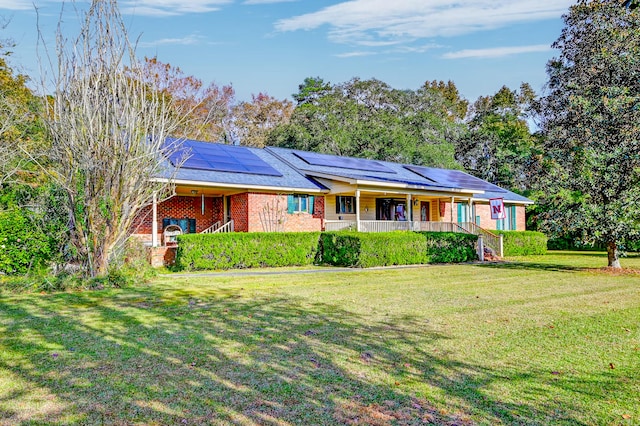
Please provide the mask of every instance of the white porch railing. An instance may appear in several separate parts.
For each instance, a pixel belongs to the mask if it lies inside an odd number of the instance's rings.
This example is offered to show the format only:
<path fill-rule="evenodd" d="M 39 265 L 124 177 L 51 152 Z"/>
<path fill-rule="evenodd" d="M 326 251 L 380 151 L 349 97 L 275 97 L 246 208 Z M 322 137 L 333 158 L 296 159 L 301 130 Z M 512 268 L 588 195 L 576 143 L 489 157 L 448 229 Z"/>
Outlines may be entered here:
<path fill-rule="evenodd" d="M 334 220 L 325 220 L 324 224 L 325 226 L 325 230 L 327 231 L 356 230 L 356 221 Z"/>
<path fill-rule="evenodd" d="M 200 232 L 206 234 L 211 233 L 215 233 L 217 230 L 221 225 L 221 221 L 218 221 L 208 228 Z"/>
<path fill-rule="evenodd" d="M 434 221 L 388 221 L 364 220 L 360 222 L 359 230 L 362 232 L 387 232 L 404 230 L 405 231 L 446 232 L 453 232 L 466 233 L 483 236 L 483 243 L 494 250 L 499 256 L 503 257 L 503 249 L 502 236 L 494 234 L 480 227 L 472 222 L 466 222 L 458 223 Z M 325 225 L 325 231 L 355 230 L 358 228 L 356 221 L 334 220 L 326 220 Z"/>
<path fill-rule="evenodd" d="M 202 231 L 201 233 L 211 234 L 215 233 L 234 232 L 234 222 L 235 221 L 231 220 L 223 225 L 222 225 L 220 221 L 219 221 L 215 223 L 210 227 Z"/>

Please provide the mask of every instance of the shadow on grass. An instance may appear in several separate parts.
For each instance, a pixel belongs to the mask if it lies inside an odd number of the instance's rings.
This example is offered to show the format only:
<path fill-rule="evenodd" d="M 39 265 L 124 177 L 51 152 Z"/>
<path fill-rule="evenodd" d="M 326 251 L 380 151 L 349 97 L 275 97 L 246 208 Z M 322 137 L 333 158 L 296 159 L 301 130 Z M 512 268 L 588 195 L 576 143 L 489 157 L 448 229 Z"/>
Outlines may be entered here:
<path fill-rule="evenodd" d="M 5 328 L 0 338 L 0 371 L 10 372 L 23 382 L 0 396 L 0 423 L 13 424 L 256 424 L 267 425 L 294 424 L 422 424 L 430 422 L 447 425 L 474 424 L 473 417 L 492 424 L 541 424 L 541 417 L 552 423 L 581 424 L 572 414 L 577 408 L 565 403 L 562 407 L 543 406 L 534 394 L 528 402 L 508 403 L 490 397 L 485 388 L 499 381 L 546 383 L 548 373 L 517 370 L 493 371 L 479 365 L 458 361 L 432 350 L 436 341 L 451 337 L 434 331 L 426 321 L 405 317 L 376 323 L 336 306 L 277 296 L 245 295 L 242 290 L 156 290 L 149 288 L 118 292 L 65 294 L 0 300 L 0 324 Z M 448 405 L 445 411 L 414 391 L 427 385 L 445 394 Z"/>
<path fill-rule="evenodd" d="M 477 266 L 485 268 L 505 269 L 522 270 L 531 270 L 559 272 L 571 272 L 588 270 L 588 268 L 573 266 L 562 264 L 541 263 L 533 262 L 502 261 L 501 261 L 500 262 L 480 263 Z"/>

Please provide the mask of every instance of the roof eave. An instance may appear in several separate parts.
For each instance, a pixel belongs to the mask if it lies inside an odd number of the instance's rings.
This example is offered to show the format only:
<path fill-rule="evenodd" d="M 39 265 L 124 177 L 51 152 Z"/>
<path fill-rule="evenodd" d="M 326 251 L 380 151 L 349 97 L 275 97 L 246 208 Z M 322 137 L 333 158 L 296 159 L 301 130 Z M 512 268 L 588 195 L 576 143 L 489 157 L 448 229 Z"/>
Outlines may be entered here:
<path fill-rule="evenodd" d="M 182 185 L 197 186 L 210 188 L 243 189 L 261 191 L 274 191 L 285 192 L 308 193 L 328 193 L 330 190 L 318 188 L 308 188 L 286 187 L 262 185 L 226 183 L 215 182 L 197 181 L 182 179 L 154 178 L 150 181 L 165 183 L 172 183 L 178 185 Z"/>

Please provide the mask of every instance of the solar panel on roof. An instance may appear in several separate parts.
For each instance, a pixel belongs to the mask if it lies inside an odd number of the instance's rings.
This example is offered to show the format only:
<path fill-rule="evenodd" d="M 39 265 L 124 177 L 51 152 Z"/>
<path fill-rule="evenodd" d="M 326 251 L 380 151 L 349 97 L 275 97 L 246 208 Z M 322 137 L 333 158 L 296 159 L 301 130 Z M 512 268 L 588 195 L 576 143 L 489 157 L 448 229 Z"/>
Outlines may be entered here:
<path fill-rule="evenodd" d="M 231 172 L 272 176 L 284 176 L 246 147 L 208 143 L 189 140 L 185 140 L 181 145 L 179 150 L 170 154 L 169 159 L 174 166 L 180 163 L 184 156 L 188 156 L 182 164 L 182 168 L 203 170 L 210 171 Z M 169 146 L 176 143 L 176 140 L 168 138 L 164 145 Z"/>
<path fill-rule="evenodd" d="M 451 187 L 467 189 L 476 189 L 485 191 L 502 192 L 508 192 L 497 186 L 478 178 L 463 172 L 455 170 L 432 168 L 409 165 L 404 165 L 405 168 L 435 183 L 444 187 Z"/>
<path fill-rule="evenodd" d="M 324 154 L 302 151 L 295 151 L 294 155 L 311 165 L 320 166 L 335 167 L 354 170 L 389 173 L 396 173 L 396 172 L 382 164 L 374 160 L 335 156 L 337 155 Z"/>

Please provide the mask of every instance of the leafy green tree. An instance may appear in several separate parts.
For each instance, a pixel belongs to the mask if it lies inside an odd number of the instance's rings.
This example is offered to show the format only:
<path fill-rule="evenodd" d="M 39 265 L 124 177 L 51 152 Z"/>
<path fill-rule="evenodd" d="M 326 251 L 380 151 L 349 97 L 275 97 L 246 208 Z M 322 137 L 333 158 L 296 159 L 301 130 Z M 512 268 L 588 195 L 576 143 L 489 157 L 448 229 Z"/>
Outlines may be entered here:
<path fill-rule="evenodd" d="M 638 1 L 628 2 L 622 7 L 620 1 L 579 0 L 564 17 L 565 27 L 553 47 L 559 49 L 560 55 L 548 63 L 548 92 L 539 105 L 543 118 L 541 125 L 545 133 L 543 166 L 540 187 L 548 196 L 543 200 L 549 207 L 547 214 L 540 218 L 541 226 L 554 233 L 578 232 L 584 242 L 607 245 L 609 267 L 620 267 L 619 250 L 623 242 L 638 237 L 640 229 L 640 65 L 640 9 L 632 8 Z"/>
<path fill-rule="evenodd" d="M 465 119 L 468 111 L 469 103 L 466 99 L 462 98 L 455 84 L 450 80 L 446 83 L 443 81 L 438 81 L 434 80 L 430 82 L 428 81 L 423 85 L 422 90 L 431 91 L 440 94 L 444 101 L 442 104 L 443 109 L 442 113 L 447 115 L 452 121 L 460 121 Z"/>
<path fill-rule="evenodd" d="M 325 83 L 323 79 L 319 77 L 307 77 L 303 83 L 299 85 L 299 89 L 298 93 L 291 95 L 297 103 L 299 105 L 310 102 L 325 94 L 327 92 L 331 90 L 331 86 L 329 83 Z"/>
<path fill-rule="evenodd" d="M 319 78 L 308 79 L 299 87 L 300 91 L 294 98 L 298 102 L 289 124 L 277 127 L 269 136 L 268 143 L 274 145 L 333 154 L 444 167 L 458 167 L 454 159 L 454 141 L 462 132 L 462 125 L 450 119 L 446 100 L 440 91 L 423 88 L 415 91 L 394 89 L 384 82 L 375 79 L 363 80 L 356 78 L 342 84 L 330 85 Z"/>
<path fill-rule="evenodd" d="M 523 83 L 519 91 L 513 91 L 504 86 L 492 96 L 482 96 L 477 99 L 471 108 L 468 120 L 469 132 L 460 140 L 456 147 L 456 158 L 467 171 L 480 178 L 512 190 L 521 191 L 528 188 L 530 180 L 530 172 L 537 139 L 531 134 L 527 120 L 531 105 L 535 98 L 535 93 L 528 84 Z"/>
<path fill-rule="evenodd" d="M 28 76 L 16 73 L 10 65 L 8 48 L 12 46 L 11 41 L 0 42 L 0 106 L 0 191 L 4 185 L 34 178 L 35 171 L 32 165 L 31 159 L 39 157 L 45 144 L 45 132 L 40 113 L 40 101 L 27 86 Z"/>

